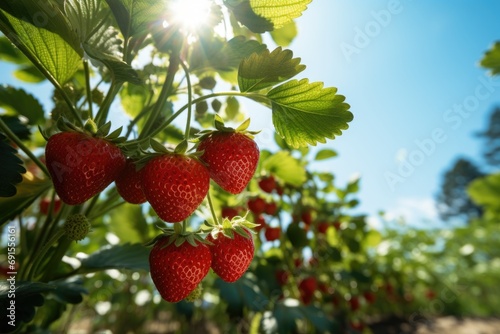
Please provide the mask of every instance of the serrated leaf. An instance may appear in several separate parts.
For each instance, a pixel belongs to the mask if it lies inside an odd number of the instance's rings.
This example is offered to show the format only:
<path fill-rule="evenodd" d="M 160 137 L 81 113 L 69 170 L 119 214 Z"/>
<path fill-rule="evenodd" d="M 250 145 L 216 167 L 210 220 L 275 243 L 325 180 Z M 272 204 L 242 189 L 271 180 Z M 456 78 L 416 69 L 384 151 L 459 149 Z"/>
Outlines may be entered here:
<path fill-rule="evenodd" d="M 107 17 L 109 12 L 107 10 L 103 10 L 102 6 L 103 0 L 66 0 L 64 3 L 64 9 L 66 16 L 71 24 L 72 27 L 79 37 L 82 43 L 87 42 L 90 37 L 97 31 Z"/>
<path fill-rule="evenodd" d="M 19 0 L 5 0 L 0 3 L 0 30 L 45 74 L 51 81 L 61 85 L 71 78 L 79 68 L 83 54 L 78 38 L 69 25 L 66 19 L 56 4 L 51 0 L 41 1 Z"/>
<path fill-rule="evenodd" d="M 271 174 L 276 176 L 285 182 L 294 186 L 300 186 L 307 180 L 306 172 L 305 168 L 301 165 L 299 161 L 290 155 L 289 151 L 280 151 L 275 154 L 264 160 L 261 167 Z"/>
<path fill-rule="evenodd" d="M 113 269 L 142 270 L 149 271 L 149 249 L 140 244 L 131 244 L 127 243 L 122 245 L 107 246 L 92 254 L 89 257 L 82 260 L 79 272 L 93 272 L 102 270 Z"/>
<path fill-rule="evenodd" d="M 268 31 L 272 31 L 274 27 L 273 23 L 268 19 L 255 13 L 251 6 L 250 0 L 225 0 L 224 3 L 231 11 L 236 19 L 245 26 L 253 32 L 261 34 Z"/>
<path fill-rule="evenodd" d="M 28 323 L 35 317 L 35 308 L 44 305 L 44 299 L 42 295 L 47 292 L 55 290 L 56 286 L 52 284 L 41 283 L 37 282 L 15 281 L 15 299 L 10 297 L 9 298 L 10 288 L 10 282 L 3 280 L 0 283 L 0 307 L 4 310 L 2 314 L 7 315 L 7 308 L 9 308 L 11 300 L 15 300 L 15 326 L 11 326 L 6 318 L 0 324 L 0 333 L 10 333 L 17 329 L 21 328 L 22 323 Z"/>
<path fill-rule="evenodd" d="M 119 83 L 127 82 L 138 85 L 140 85 L 143 83 L 137 72 L 128 64 L 123 61 L 114 54 L 110 54 L 103 52 L 103 48 L 97 47 L 88 43 L 84 43 L 83 46 L 88 56 L 95 60 L 96 60 L 105 65 L 110 71 L 112 75 L 115 82 L 121 82 Z"/>
<path fill-rule="evenodd" d="M 260 53 L 254 53 L 241 61 L 238 72 L 238 82 L 241 92 L 247 92 L 256 91 L 276 85 L 293 77 L 305 69 L 305 65 L 300 64 L 300 58 L 293 58 L 293 52 L 290 50 L 283 50 L 280 46 L 270 53 L 268 49 Z"/>
<path fill-rule="evenodd" d="M 4 198 L 0 197 L 0 225 L 13 218 L 32 203 L 37 198 L 52 186 L 52 182 L 47 179 L 42 180 L 33 178 L 31 174 L 25 173 L 27 174 L 22 174 L 22 182 L 16 185 L 17 193 L 13 196 Z M 0 173 L 5 173 L 3 164 L 1 164 Z M 2 183 L 8 178 L 4 176 L 1 181 Z M 2 156 L 2 162 L 4 161 Z M 7 175 L 5 174 L 0 174 L 1 175 Z"/>
<path fill-rule="evenodd" d="M 21 115 L 28 119 L 28 123 L 32 125 L 43 124 L 44 120 L 44 110 L 41 104 L 34 96 L 19 88 L 15 88 L 11 86 L 4 85 L 0 87 L 0 107 L 4 108 L 10 113 Z"/>
<path fill-rule="evenodd" d="M 161 22 L 160 18 L 166 11 L 166 1 L 160 0 L 106 0 L 114 16 L 125 39 L 138 35 L 149 33 L 150 25 L 156 22 Z"/>
<path fill-rule="evenodd" d="M 274 30 L 270 33 L 272 38 L 276 44 L 280 46 L 285 47 L 289 46 L 295 38 L 297 36 L 298 32 L 296 24 L 294 21 L 291 21 L 287 23 L 282 27 Z"/>
<path fill-rule="evenodd" d="M 14 148 L 6 141 L 4 136 L 0 132 L 0 160 L 2 163 L 0 166 L 0 172 L 2 176 L 0 179 L 0 197 L 13 197 L 16 193 L 16 184 L 20 183 L 23 179 L 22 174 L 26 172 L 22 160 L 17 157 L 17 150 Z M 6 208 L 3 212 L 7 212 Z"/>
<path fill-rule="evenodd" d="M 256 14 L 269 20 L 273 24 L 274 30 L 283 27 L 287 23 L 303 14 L 301 13 L 306 10 L 308 4 L 313 0 L 275 0 L 271 1 L 267 0 L 250 0 L 250 4 L 252 9 Z"/>
<path fill-rule="evenodd" d="M 0 118 L 15 135 L 21 140 L 29 140 L 31 133 L 26 123 L 21 120 L 20 117 L 12 115 L 0 115 Z"/>
<path fill-rule="evenodd" d="M 329 149 L 323 149 L 319 151 L 318 151 L 314 159 L 318 161 L 325 160 L 335 157 L 338 155 L 336 151 Z"/>
<path fill-rule="evenodd" d="M 0 36 L 0 60 L 17 64 L 27 64 L 30 62 L 19 49 L 15 47 L 13 43 L 4 36 Z"/>
<path fill-rule="evenodd" d="M 500 42 L 496 42 L 492 47 L 491 49 L 486 52 L 483 58 L 480 63 L 481 66 L 487 68 L 491 70 L 491 74 L 496 75 L 500 73 Z"/>
<path fill-rule="evenodd" d="M 237 36 L 226 42 L 216 41 L 207 46 L 203 45 L 203 49 L 198 50 L 198 52 L 193 51 L 193 54 L 190 65 L 190 69 L 195 73 L 200 70 L 205 70 L 208 68 L 212 68 L 218 71 L 232 71 L 237 69 L 241 61 L 255 52 L 259 53 L 266 50 L 266 45 L 264 45 L 255 40 L 248 40 L 243 36 Z"/>
<path fill-rule="evenodd" d="M 266 96 L 272 101 L 272 113 L 273 123 L 278 134 L 285 139 L 286 143 L 292 147 L 296 148 L 309 145 L 316 145 L 318 142 L 325 143 L 327 138 L 332 139 L 342 134 L 342 130 L 348 129 L 348 122 L 352 121 L 353 117 L 352 113 L 347 110 L 351 107 L 345 102 L 344 96 L 336 94 L 338 89 L 332 87 L 324 88 L 322 82 L 309 83 L 308 79 L 292 80 L 272 89 Z"/>

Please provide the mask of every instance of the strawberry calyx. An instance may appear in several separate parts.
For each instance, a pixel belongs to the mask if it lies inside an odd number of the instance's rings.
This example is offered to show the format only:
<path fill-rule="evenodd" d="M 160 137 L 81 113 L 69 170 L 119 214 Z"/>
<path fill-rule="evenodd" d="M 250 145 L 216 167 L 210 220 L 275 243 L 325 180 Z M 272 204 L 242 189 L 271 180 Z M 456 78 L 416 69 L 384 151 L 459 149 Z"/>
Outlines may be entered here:
<path fill-rule="evenodd" d="M 164 227 L 156 226 L 163 232 L 144 245 L 146 246 L 152 246 L 160 240 L 164 238 L 168 238 L 167 242 L 161 247 L 164 248 L 174 243 L 176 247 L 180 246 L 185 242 L 187 242 L 194 247 L 198 246 L 200 244 L 205 244 L 210 245 L 211 243 L 205 238 L 207 233 L 201 230 L 196 232 L 186 231 L 183 230 L 182 224 L 174 224 L 173 228 L 169 227 Z"/>
<path fill-rule="evenodd" d="M 224 122 L 222 118 L 216 113 L 214 120 L 214 124 L 215 130 L 204 130 L 197 133 L 196 138 L 192 139 L 192 142 L 199 143 L 203 139 L 216 132 L 229 133 L 239 133 L 243 134 L 247 136 L 252 140 L 256 134 L 260 133 L 260 131 L 249 131 L 247 130 L 250 124 L 250 118 L 248 118 L 237 127 L 235 128 L 230 127 L 226 127 Z"/>
<path fill-rule="evenodd" d="M 156 157 L 161 156 L 168 154 L 184 155 L 185 156 L 194 158 L 198 160 L 199 156 L 201 156 L 201 152 L 188 152 L 188 141 L 184 140 L 175 146 L 169 144 L 165 145 L 153 138 L 150 138 L 149 142 L 147 147 L 141 147 L 133 154 L 129 155 L 135 162 L 138 169 L 139 169 L 145 166 L 147 162 Z"/>
<path fill-rule="evenodd" d="M 229 238 L 234 239 L 234 232 L 246 238 L 252 238 L 247 232 L 248 231 L 252 234 L 257 234 L 253 229 L 261 224 L 256 224 L 247 220 L 248 211 L 244 216 L 236 216 L 231 219 L 223 218 L 222 223 L 216 223 L 205 221 L 205 223 L 209 228 L 204 231 L 212 236 L 213 239 L 217 239 L 218 235 L 221 234 Z"/>

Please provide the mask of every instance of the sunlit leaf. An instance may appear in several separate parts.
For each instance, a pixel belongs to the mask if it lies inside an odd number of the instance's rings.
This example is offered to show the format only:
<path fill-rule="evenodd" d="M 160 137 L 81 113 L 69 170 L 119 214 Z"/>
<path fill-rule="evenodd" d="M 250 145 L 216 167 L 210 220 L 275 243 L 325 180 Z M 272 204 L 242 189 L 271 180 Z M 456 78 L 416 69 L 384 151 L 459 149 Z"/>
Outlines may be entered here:
<path fill-rule="evenodd" d="M 305 169 L 298 160 L 291 156 L 289 152 L 285 151 L 280 151 L 275 154 L 264 160 L 261 167 L 271 174 L 276 176 L 285 182 L 294 186 L 299 186 L 303 184 L 306 180 L 306 173 Z"/>
<path fill-rule="evenodd" d="M 500 42 L 496 42 L 491 49 L 486 52 L 483 58 L 480 63 L 483 67 L 490 69 L 492 74 L 495 75 L 500 73 Z"/>
<path fill-rule="evenodd" d="M 82 43 L 87 41 L 101 26 L 108 15 L 108 11 L 103 10 L 102 4 L 105 0 L 68 0 L 64 2 L 64 11 L 72 27 L 78 35 Z"/>
<path fill-rule="evenodd" d="M 323 83 L 318 82 L 314 83 L 310 83 L 306 78 L 301 80 L 292 80 L 272 89 L 266 96 L 272 101 L 273 118 L 273 122 L 277 132 L 284 138 L 287 144 L 295 148 L 310 145 L 316 145 L 318 142 L 325 143 L 327 138 L 332 139 L 342 134 L 342 130 L 346 130 L 349 122 L 353 119 L 353 114 L 347 110 L 351 107 L 343 101 L 345 100 L 344 96 L 336 94 L 338 89 L 332 87 L 328 88 L 323 88 Z"/>
<path fill-rule="evenodd" d="M 255 13 L 250 4 L 250 0 L 227 0 L 223 2 L 231 11 L 236 19 L 244 25 L 254 33 L 263 33 L 268 31 L 272 31 L 274 27 L 273 23 L 268 19 Z"/>
<path fill-rule="evenodd" d="M 121 105 L 124 110 L 129 116 L 133 118 L 137 116 L 141 112 L 145 106 L 148 100 L 150 93 L 146 86 L 134 85 L 126 83 L 120 92 L 120 97 Z"/>
<path fill-rule="evenodd" d="M 141 210 L 141 206 L 129 204 L 122 205 L 117 209 L 112 211 L 110 215 L 110 230 L 124 242 L 137 243 L 141 243 L 145 242 L 148 236 L 148 226 Z"/>
<path fill-rule="evenodd" d="M 283 27 L 287 23 L 303 14 L 301 13 L 306 10 L 308 4 L 313 0 L 296 0 L 292 1 L 288 0 L 275 0 L 271 1 L 267 0 L 250 0 L 250 4 L 253 11 L 258 15 L 272 22 L 274 30 Z"/>
<path fill-rule="evenodd" d="M 8 0 L 0 2 L 0 30 L 52 81 L 62 85 L 74 75 L 80 65 L 83 54 L 78 38 L 69 25 L 66 19 L 56 4 L 52 1 Z"/>
<path fill-rule="evenodd" d="M 39 101 L 32 95 L 22 89 L 4 85 L 5 86 L 0 86 L 0 107 L 6 109 L 11 114 L 21 115 L 27 118 L 29 125 L 43 124 L 45 119 L 43 107 Z"/>
<path fill-rule="evenodd" d="M 280 46 L 270 53 L 268 50 L 260 53 L 254 53 L 242 61 L 239 67 L 238 74 L 238 80 L 240 91 L 245 92 L 257 91 L 266 88 L 270 87 L 289 79 L 301 72 L 305 69 L 305 65 L 300 64 L 300 58 L 293 58 L 293 52 L 289 50 L 283 50 Z"/>
<path fill-rule="evenodd" d="M 475 180 L 470 183 L 467 190 L 468 193 L 471 198 L 476 204 L 499 211 L 500 213 L 500 173 L 496 173 Z"/>
<path fill-rule="evenodd" d="M 319 151 L 316 154 L 314 159 L 318 161 L 325 160 L 332 158 L 337 156 L 337 152 L 333 150 L 329 149 L 323 149 Z"/>
<path fill-rule="evenodd" d="M 17 69 L 13 71 L 13 74 L 16 79 L 29 83 L 39 83 L 45 80 L 46 80 L 46 78 L 35 66 L 31 65 L 24 65 L 26 66 L 21 66 Z"/>
<path fill-rule="evenodd" d="M 282 27 L 278 29 L 273 30 L 270 34 L 276 44 L 280 46 L 285 47 L 289 46 L 295 38 L 297 36 L 298 32 L 296 24 L 294 21 L 291 21 L 287 23 Z"/>

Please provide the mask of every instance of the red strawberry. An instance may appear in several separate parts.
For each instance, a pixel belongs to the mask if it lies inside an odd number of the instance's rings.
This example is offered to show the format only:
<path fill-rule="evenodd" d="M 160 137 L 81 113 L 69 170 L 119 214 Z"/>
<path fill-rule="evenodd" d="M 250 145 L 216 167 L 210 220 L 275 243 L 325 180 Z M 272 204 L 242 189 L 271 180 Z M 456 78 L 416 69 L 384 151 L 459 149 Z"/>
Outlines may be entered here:
<path fill-rule="evenodd" d="M 284 286 L 287 282 L 289 278 L 289 272 L 282 269 L 278 269 L 275 273 L 275 277 L 277 281 L 280 286 Z"/>
<path fill-rule="evenodd" d="M 204 151 L 200 159 L 207 164 L 210 173 L 210 177 L 223 189 L 233 194 L 241 193 L 246 187 L 253 176 L 256 169 L 259 158 L 259 150 L 257 144 L 245 134 L 240 132 L 233 132 L 215 131 L 210 134 L 202 138 L 197 149 L 199 151 Z"/>
<path fill-rule="evenodd" d="M 209 174 L 205 166 L 200 162 L 194 158 L 180 154 L 171 154 L 167 153 L 156 157 L 150 160 L 143 168 L 142 183 L 142 187 L 147 200 L 161 219 L 168 222 L 180 222 L 189 217 L 197 208 L 201 203 L 208 192 L 210 179 Z"/>
<path fill-rule="evenodd" d="M 262 229 L 267 226 L 266 220 L 265 219 L 263 215 L 254 215 L 254 223 L 260 225 L 256 227 L 255 228 L 256 231 L 260 231 Z"/>
<path fill-rule="evenodd" d="M 129 203 L 136 204 L 140 204 L 146 202 L 146 198 L 144 193 L 142 189 L 142 177 L 143 169 L 137 170 L 136 166 L 133 160 L 127 159 L 125 167 L 115 180 L 115 184 L 118 192 L 123 199 Z"/>
<path fill-rule="evenodd" d="M 218 233 L 215 238 L 210 234 L 206 239 L 214 244 L 209 246 L 212 256 L 212 264 L 211 266 L 215 273 L 223 280 L 227 282 L 234 282 L 240 278 L 245 272 L 249 266 L 254 256 L 254 243 L 251 233 L 247 230 L 245 230 L 248 236 L 248 239 L 237 233 L 234 233 L 234 238 L 230 238 L 221 233 Z"/>
<path fill-rule="evenodd" d="M 368 304 L 372 304 L 375 303 L 376 299 L 376 295 L 371 291 L 365 291 L 363 294 L 364 297 Z"/>
<path fill-rule="evenodd" d="M 281 229 L 280 227 L 266 227 L 265 232 L 264 234 L 267 241 L 272 241 L 280 239 Z"/>
<path fill-rule="evenodd" d="M 276 183 L 275 178 L 271 175 L 272 176 L 264 177 L 259 180 L 258 184 L 259 186 L 264 192 L 268 193 L 272 193 L 276 188 Z"/>
<path fill-rule="evenodd" d="M 351 310 L 354 311 L 358 310 L 360 308 L 360 304 L 359 299 L 357 296 L 352 296 L 350 300 L 349 301 L 349 305 Z"/>
<path fill-rule="evenodd" d="M 320 222 L 317 227 L 318 231 L 318 233 L 323 234 L 325 234 L 327 230 L 330 225 L 328 222 L 322 221 L 324 222 Z"/>
<path fill-rule="evenodd" d="M 211 262 L 211 256 L 210 251 L 207 246 L 203 244 L 199 244 L 195 247 L 187 242 L 182 243 L 180 246 L 175 246 L 175 243 L 165 246 L 169 238 L 165 237 L 157 241 L 150 253 L 149 260 L 151 277 L 162 298 L 169 302 L 178 302 L 187 297 L 198 285 L 207 274 L 210 268 Z"/>
<path fill-rule="evenodd" d="M 264 214 L 265 213 L 269 215 L 275 215 L 277 211 L 277 205 L 276 203 L 271 201 L 271 202 L 266 203 L 264 210 Z"/>
<path fill-rule="evenodd" d="M 58 133 L 49 138 L 45 150 L 47 168 L 51 176 L 56 192 L 63 202 L 72 205 L 82 204 L 105 189 L 119 174 L 125 165 L 125 157 L 118 147 L 105 139 L 94 137 L 84 133 L 67 131 Z"/>
<path fill-rule="evenodd" d="M 221 215 L 223 218 L 227 218 L 230 220 L 236 216 L 238 216 L 239 213 L 237 209 L 233 207 L 223 207 L 221 211 Z"/>
<path fill-rule="evenodd" d="M 307 209 L 301 213 L 301 218 L 305 225 L 310 226 L 312 223 L 312 214 L 311 210 Z"/>
<path fill-rule="evenodd" d="M 247 205 L 249 210 L 253 213 L 257 215 L 261 214 L 265 211 L 266 205 L 266 204 L 265 200 L 259 197 L 255 197 L 248 200 Z"/>
<path fill-rule="evenodd" d="M 316 278 L 312 277 L 307 277 L 300 282 L 298 287 L 300 292 L 302 302 L 307 305 L 308 304 L 312 301 L 313 295 L 317 288 L 317 283 Z"/>
<path fill-rule="evenodd" d="M 40 202 L 40 212 L 44 215 L 48 215 L 51 201 L 51 199 L 47 198 L 43 198 Z M 62 203 L 60 199 L 56 197 L 54 201 L 53 211 L 51 211 L 55 214 L 59 212 Z"/>

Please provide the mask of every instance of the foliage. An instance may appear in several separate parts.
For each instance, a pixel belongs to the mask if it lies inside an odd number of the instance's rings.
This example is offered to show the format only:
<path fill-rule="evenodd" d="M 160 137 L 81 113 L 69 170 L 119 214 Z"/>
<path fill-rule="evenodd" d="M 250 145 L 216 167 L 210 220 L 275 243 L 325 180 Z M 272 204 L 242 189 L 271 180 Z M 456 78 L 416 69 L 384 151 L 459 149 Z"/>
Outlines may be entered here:
<path fill-rule="evenodd" d="M 500 165 L 500 108 L 496 107 L 498 108 L 493 109 L 490 116 L 488 127 L 485 131 L 478 133 L 479 137 L 485 141 L 484 146 L 483 152 L 483 156 L 488 165 L 492 166 L 494 168 L 498 168 Z"/>
<path fill-rule="evenodd" d="M 474 163 L 464 158 L 458 158 L 450 169 L 444 174 L 443 181 L 440 192 L 437 197 L 438 212 L 441 218 L 446 221 L 450 221 L 454 219 L 463 222 L 479 217 L 482 212 L 480 207 L 471 201 L 467 193 L 467 188 L 471 181 L 484 175 Z"/>

